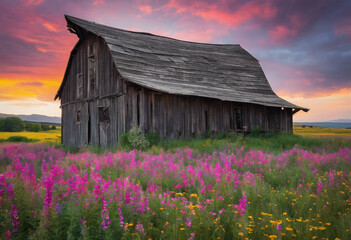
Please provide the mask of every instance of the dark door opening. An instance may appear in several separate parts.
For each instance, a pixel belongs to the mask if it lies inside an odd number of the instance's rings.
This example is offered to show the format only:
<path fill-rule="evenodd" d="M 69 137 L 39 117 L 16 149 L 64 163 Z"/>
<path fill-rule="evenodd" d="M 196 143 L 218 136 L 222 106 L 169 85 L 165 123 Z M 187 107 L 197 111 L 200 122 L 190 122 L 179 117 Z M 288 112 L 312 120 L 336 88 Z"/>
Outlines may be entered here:
<path fill-rule="evenodd" d="M 243 130 L 243 126 L 242 113 L 242 108 L 235 108 L 234 111 L 235 115 L 235 119 L 236 129 L 239 130 Z"/>
<path fill-rule="evenodd" d="M 208 112 L 209 111 L 205 110 L 205 127 L 206 131 L 210 130 L 209 121 L 208 116 Z"/>

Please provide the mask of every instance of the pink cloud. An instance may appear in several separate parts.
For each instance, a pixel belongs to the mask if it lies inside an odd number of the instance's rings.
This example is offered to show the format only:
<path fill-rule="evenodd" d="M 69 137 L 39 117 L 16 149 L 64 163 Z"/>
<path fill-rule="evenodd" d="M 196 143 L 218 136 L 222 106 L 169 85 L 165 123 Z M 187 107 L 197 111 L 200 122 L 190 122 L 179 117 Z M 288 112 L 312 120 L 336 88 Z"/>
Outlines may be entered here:
<path fill-rule="evenodd" d="M 346 19 L 340 22 L 335 26 L 334 27 L 334 31 L 336 35 L 345 35 L 350 37 L 351 39 L 351 19 Z"/>
<path fill-rule="evenodd" d="M 22 2 L 24 5 L 31 6 L 36 6 L 41 4 L 45 1 L 43 0 L 22 0 Z"/>
<path fill-rule="evenodd" d="M 292 15 L 289 19 L 287 25 L 283 25 L 279 24 L 277 25 L 272 29 L 268 31 L 268 34 L 271 39 L 271 43 L 279 45 L 281 45 L 286 42 L 291 40 L 297 36 L 299 32 L 302 28 L 304 23 L 303 24 L 304 21 L 302 17 L 296 14 L 297 15 Z"/>
<path fill-rule="evenodd" d="M 57 27 L 53 24 L 48 22 L 44 22 L 43 25 L 46 29 L 52 32 L 58 32 L 58 31 Z"/>
<path fill-rule="evenodd" d="M 42 47 L 36 46 L 36 49 L 41 52 L 45 53 L 49 51 L 48 50 Z"/>
<path fill-rule="evenodd" d="M 274 42 L 276 42 L 279 40 L 284 40 L 288 38 L 289 37 L 294 37 L 297 35 L 297 31 L 293 29 L 289 29 L 288 27 L 281 25 L 277 25 L 275 28 L 269 31 L 269 36 L 271 37 Z"/>
<path fill-rule="evenodd" d="M 236 11 L 232 11 L 228 10 L 226 6 L 221 6 L 217 4 L 210 4 L 198 2 L 184 2 L 175 0 L 171 0 L 161 8 L 169 10 L 175 10 L 175 14 L 186 13 L 200 17 L 205 20 L 212 20 L 225 25 L 230 26 L 237 26 L 247 22 L 255 18 L 263 19 L 267 19 L 271 18 L 275 16 L 277 10 L 271 5 L 269 1 L 258 4 L 254 2 L 249 2 L 239 7 Z"/>
<path fill-rule="evenodd" d="M 104 5 L 105 4 L 105 0 L 94 0 L 93 5 L 97 6 L 98 5 Z"/>
<path fill-rule="evenodd" d="M 151 6 L 147 5 L 142 5 L 144 6 L 140 6 L 138 7 L 141 12 L 147 14 L 153 13 L 152 12 L 153 10 Z"/>

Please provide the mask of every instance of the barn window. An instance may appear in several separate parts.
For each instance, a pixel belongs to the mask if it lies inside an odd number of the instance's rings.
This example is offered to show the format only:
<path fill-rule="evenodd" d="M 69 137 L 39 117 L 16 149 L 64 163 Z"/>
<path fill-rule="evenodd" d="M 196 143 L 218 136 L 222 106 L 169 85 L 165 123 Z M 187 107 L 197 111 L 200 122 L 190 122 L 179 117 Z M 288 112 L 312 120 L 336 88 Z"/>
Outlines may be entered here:
<path fill-rule="evenodd" d="M 95 50 L 96 46 L 95 42 L 93 42 L 89 44 L 88 55 L 89 58 L 94 59 L 95 55 Z"/>
<path fill-rule="evenodd" d="M 83 77 L 82 73 L 78 74 L 77 73 L 76 80 L 76 85 L 77 95 L 77 99 L 81 99 L 83 96 Z"/>
<path fill-rule="evenodd" d="M 235 119 L 236 129 L 239 130 L 243 130 L 242 112 L 242 108 L 235 108 L 234 111 L 235 115 Z"/>
<path fill-rule="evenodd" d="M 76 112 L 76 124 L 80 124 L 81 120 L 80 114 L 80 110 L 79 110 L 77 111 Z"/>
<path fill-rule="evenodd" d="M 99 115 L 99 122 L 109 122 L 110 120 L 109 108 L 107 107 L 98 107 Z"/>

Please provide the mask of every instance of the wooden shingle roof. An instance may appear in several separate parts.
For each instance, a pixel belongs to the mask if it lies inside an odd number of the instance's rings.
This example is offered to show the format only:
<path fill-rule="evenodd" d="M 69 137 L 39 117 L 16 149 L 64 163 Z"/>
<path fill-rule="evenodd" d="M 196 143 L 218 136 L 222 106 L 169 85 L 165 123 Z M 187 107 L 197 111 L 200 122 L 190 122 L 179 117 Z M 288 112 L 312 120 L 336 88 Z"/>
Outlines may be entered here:
<path fill-rule="evenodd" d="M 258 61 L 238 44 L 212 44 L 183 41 L 147 33 L 135 32 L 118 29 L 66 15 L 67 26 L 81 38 L 80 32 L 87 31 L 103 38 L 111 52 L 114 63 L 122 78 L 133 83 L 149 89 L 172 94 L 198 96 L 219 99 L 225 101 L 252 103 L 267 106 L 291 108 L 308 111 L 308 109 L 297 106 L 277 96 L 273 91 Z M 66 79 L 66 73 L 62 84 L 55 98 L 60 97 Z"/>

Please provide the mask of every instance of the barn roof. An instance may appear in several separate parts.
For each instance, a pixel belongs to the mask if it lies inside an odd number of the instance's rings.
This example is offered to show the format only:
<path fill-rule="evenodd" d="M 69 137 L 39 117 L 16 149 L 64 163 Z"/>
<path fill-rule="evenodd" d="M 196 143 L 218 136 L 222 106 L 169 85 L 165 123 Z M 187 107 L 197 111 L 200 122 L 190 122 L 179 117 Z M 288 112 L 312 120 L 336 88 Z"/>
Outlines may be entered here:
<path fill-rule="evenodd" d="M 277 96 L 273 91 L 258 61 L 238 44 L 212 44 L 183 41 L 147 33 L 127 31 L 95 23 L 74 17 L 65 15 L 69 30 L 77 34 L 80 39 L 84 38 L 84 32 L 92 33 L 103 38 L 110 50 L 115 65 L 122 78 L 133 83 L 149 89 L 172 94 L 206 97 L 229 101 L 252 103 L 267 106 L 291 108 L 308 111 L 308 109 L 297 106 Z M 64 78 L 55 98 L 60 97 L 66 80 L 72 56 L 71 55 Z"/>

